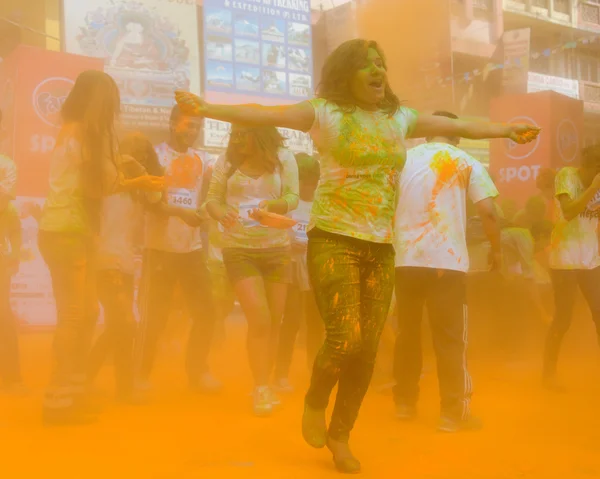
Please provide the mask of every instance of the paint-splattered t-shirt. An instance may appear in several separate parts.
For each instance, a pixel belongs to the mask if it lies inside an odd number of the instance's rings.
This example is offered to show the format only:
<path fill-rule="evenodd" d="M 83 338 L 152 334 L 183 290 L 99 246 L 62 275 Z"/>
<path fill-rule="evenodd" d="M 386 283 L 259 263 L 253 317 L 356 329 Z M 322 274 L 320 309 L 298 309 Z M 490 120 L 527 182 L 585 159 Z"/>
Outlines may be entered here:
<path fill-rule="evenodd" d="M 354 113 L 343 114 L 336 105 L 323 99 L 312 99 L 311 103 L 315 110 L 315 120 L 310 133 L 321 156 L 321 176 L 312 208 L 309 230 L 315 227 L 324 231 L 378 243 L 393 243 L 393 223 L 397 192 L 397 176 L 403 165 L 406 157 L 405 138 L 410 135 L 416 123 L 417 112 L 403 106 L 393 117 L 381 112 L 370 112 L 357 108 Z"/>
<path fill-rule="evenodd" d="M 462 150 L 451 145 L 440 143 L 426 143 L 409 150 L 406 164 L 400 178 L 399 197 L 396 219 L 396 267 L 422 267 L 466 272 L 470 269 L 466 238 L 467 215 L 466 210 L 467 197 L 475 203 L 498 196 L 498 192 L 487 171 L 483 165 Z"/>
<path fill-rule="evenodd" d="M 155 148 L 159 161 L 165 172 L 165 180 L 167 185 L 165 199 L 170 205 L 186 209 L 197 210 L 201 204 L 204 193 L 202 189 L 207 168 L 206 152 L 192 148 L 183 153 L 176 151 L 166 143 L 162 143 Z M 190 226 L 178 217 L 165 215 L 157 212 L 149 211 L 146 218 L 146 229 L 145 236 L 146 248 L 159 251 L 178 253 L 187 253 L 201 249 L 202 245 L 202 237 L 200 228 Z"/>
<path fill-rule="evenodd" d="M 600 266 L 599 240 L 598 234 L 600 211 L 600 191 L 588 204 L 585 211 L 572 220 L 568 221 L 564 218 L 558 199 L 561 195 L 567 195 L 570 200 L 575 200 L 584 193 L 585 188 L 581 181 L 577 168 L 568 167 L 560 170 L 557 175 L 555 181 L 556 209 L 559 217 L 552 233 L 550 259 L 549 264 L 551 269 L 592 269 Z"/>

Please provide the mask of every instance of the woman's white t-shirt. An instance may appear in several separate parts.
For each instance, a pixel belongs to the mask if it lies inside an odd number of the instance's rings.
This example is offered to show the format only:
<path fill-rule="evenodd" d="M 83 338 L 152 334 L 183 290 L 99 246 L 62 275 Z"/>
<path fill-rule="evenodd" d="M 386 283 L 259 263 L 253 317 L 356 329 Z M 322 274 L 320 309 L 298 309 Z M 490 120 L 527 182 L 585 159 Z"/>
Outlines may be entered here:
<path fill-rule="evenodd" d="M 576 200 L 585 192 L 585 188 L 580 179 L 578 169 L 574 167 L 566 167 L 559 171 L 555 180 L 555 190 L 558 218 L 552 233 L 550 259 L 549 263 L 551 269 L 568 270 L 580 269 L 585 270 L 593 269 L 600 266 L 599 238 L 600 190 L 586 207 L 585 211 L 572 220 L 568 221 L 564 218 L 558 199 L 561 195 L 567 195 L 570 200 Z"/>

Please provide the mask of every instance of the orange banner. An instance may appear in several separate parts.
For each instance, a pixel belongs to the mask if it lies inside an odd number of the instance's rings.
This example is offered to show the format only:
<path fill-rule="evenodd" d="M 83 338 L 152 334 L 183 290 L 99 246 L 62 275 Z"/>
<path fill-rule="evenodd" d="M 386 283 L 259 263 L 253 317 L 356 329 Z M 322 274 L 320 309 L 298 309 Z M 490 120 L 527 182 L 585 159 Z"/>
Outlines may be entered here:
<path fill-rule="evenodd" d="M 491 121 L 507 123 L 529 123 L 541 127 L 542 131 L 535 141 L 526 145 L 519 145 L 509 140 L 492 141 L 490 151 L 490 171 L 502 196 L 516 200 L 521 206 L 531 196 L 537 194 L 535 182 L 540 170 L 544 168 L 556 168 L 578 162 L 583 128 L 583 102 L 549 91 L 529 94 L 503 96 L 492 100 L 490 113 Z"/>
<path fill-rule="evenodd" d="M 18 170 L 17 196 L 45 197 L 48 189 L 49 158 L 55 144 L 55 139 L 60 127 L 60 109 L 80 72 L 91 69 L 103 70 L 102 60 L 45 50 L 22 45 L 11 54 L 2 67 L 0 75 L 0 91 L 10 91 L 12 95 L 9 111 L 5 113 L 5 120 L 9 129 L 7 133 L 11 139 L 5 146 L 5 151 L 16 162 Z"/>

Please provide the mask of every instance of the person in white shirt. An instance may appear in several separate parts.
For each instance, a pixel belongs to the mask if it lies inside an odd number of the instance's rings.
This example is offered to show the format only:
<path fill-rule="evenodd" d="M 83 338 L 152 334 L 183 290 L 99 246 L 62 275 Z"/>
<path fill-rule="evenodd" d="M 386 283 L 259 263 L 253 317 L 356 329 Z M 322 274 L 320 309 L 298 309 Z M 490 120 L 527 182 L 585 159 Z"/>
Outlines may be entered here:
<path fill-rule="evenodd" d="M 466 365 L 467 328 L 466 301 L 466 274 L 469 269 L 469 259 L 466 240 L 467 198 L 471 199 L 477 208 L 485 232 L 491 244 L 491 260 L 493 267 L 498 267 L 501 261 L 500 230 L 497 222 L 494 200 L 498 192 L 484 166 L 457 147 L 460 138 L 438 137 L 428 138 L 428 142 L 409 150 L 406 164 L 401 174 L 395 227 L 396 271 L 396 291 L 398 318 L 398 333 L 395 347 L 394 368 L 395 382 L 394 397 L 398 419 L 408 420 L 415 417 L 422 369 L 421 328 L 423 309 L 426 305 L 437 359 L 441 406 L 441 418 L 438 429 L 445 432 L 479 428 L 481 423 L 470 414 L 471 381 Z M 436 111 L 435 115 L 456 119 L 456 114 Z"/>
<path fill-rule="evenodd" d="M 275 369 L 275 387 L 281 392 L 292 392 L 293 388 L 289 381 L 288 377 L 297 336 L 302 324 L 306 326 L 306 352 L 308 368 L 312 368 L 315 357 L 323 341 L 323 326 L 311 286 L 308 273 L 307 256 L 308 237 L 307 232 L 314 195 L 320 176 L 320 168 L 319 161 L 314 157 L 303 153 L 295 155 L 298 166 L 299 186 L 299 206 L 288 215 L 297 222 L 290 232 L 292 249 L 292 282 L 288 290 L 284 315 L 281 327 L 279 343 Z"/>
<path fill-rule="evenodd" d="M 221 384 L 209 372 L 208 357 L 212 339 L 215 319 L 210 278 L 202 248 L 202 235 L 200 226 L 204 220 L 199 212 L 205 194 L 207 171 L 206 153 L 193 147 L 203 125 L 200 119 L 185 116 L 176 105 L 170 117 L 170 140 L 155 147 L 159 161 L 165 172 L 166 191 L 161 201 L 150 207 L 146 218 L 145 247 L 142 277 L 139 296 L 140 322 L 140 332 L 136 347 L 138 373 L 137 384 L 139 390 L 150 389 L 149 380 L 155 359 L 159 338 L 169 317 L 174 292 L 177 285 L 181 287 L 192 322 L 186 353 L 186 368 L 190 389 L 199 392 L 214 393 L 221 389 Z"/>
<path fill-rule="evenodd" d="M 598 335 L 600 340 L 600 254 L 599 227 L 600 207 L 600 145 L 594 145 L 583 150 L 581 167 L 567 167 L 560 170 L 555 178 L 555 195 L 557 206 L 558 220 L 552 232 L 549 263 L 554 293 L 555 311 L 553 320 L 547 336 L 544 356 L 543 383 L 546 388 L 554 390 L 563 389 L 556 379 L 558 356 L 563 337 L 569 329 L 578 285 L 591 311 Z"/>

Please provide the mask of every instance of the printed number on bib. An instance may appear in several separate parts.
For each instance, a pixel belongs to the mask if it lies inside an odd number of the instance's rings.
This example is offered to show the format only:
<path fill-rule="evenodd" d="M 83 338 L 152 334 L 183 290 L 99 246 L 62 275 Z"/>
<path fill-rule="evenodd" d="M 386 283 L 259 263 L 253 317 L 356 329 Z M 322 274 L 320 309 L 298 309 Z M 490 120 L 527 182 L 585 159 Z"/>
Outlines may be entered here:
<path fill-rule="evenodd" d="M 294 227 L 294 229 L 295 235 L 298 241 L 306 242 L 308 239 L 307 233 L 308 223 L 304 222 L 298 222 Z"/>
<path fill-rule="evenodd" d="M 168 191 L 168 203 L 173 206 L 180 207 L 188 209 L 197 209 L 197 200 L 195 192 L 185 189 L 173 189 Z"/>
<path fill-rule="evenodd" d="M 249 227 L 260 226 L 259 222 L 249 217 L 249 213 L 253 210 L 258 208 L 258 203 L 254 203 L 250 204 L 239 204 L 239 215 L 240 221 L 244 227 Z"/>

